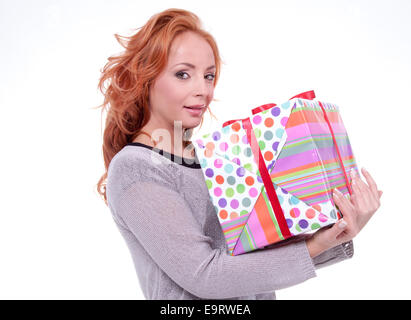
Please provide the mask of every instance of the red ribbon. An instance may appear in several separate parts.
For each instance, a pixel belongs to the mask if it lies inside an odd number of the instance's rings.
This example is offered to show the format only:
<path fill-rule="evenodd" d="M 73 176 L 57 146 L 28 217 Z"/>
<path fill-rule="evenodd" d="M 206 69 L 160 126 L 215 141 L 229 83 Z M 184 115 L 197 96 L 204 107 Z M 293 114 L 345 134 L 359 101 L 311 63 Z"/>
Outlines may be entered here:
<path fill-rule="evenodd" d="M 292 237 L 290 232 L 286 221 L 274 187 L 263 157 L 258 143 L 253 130 L 251 122 L 249 117 L 242 120 L 243 127 L 246 131 L 248 140 L 250 144 L 255 161 L 258 165 L 260 174 L 264 184 L 266 191 L 267 195 L 269 199 L 274 212 L 275 216 L 280 228 L 281 232 L 285 239 Z"/>
<path fill-rule="evenodd" d="M 304 92 L 297 95 L 289 99 L 290 100 L 296 98 L 300 98 L 304 99 L 311 100 L 315 98 L 315 93 L 312 89 L 311 91 Z M 262 105 L 253 109 L 252 110 L 252 114 L 254 115 L 258 113 L 276 106 L 277 105 L 273 103 L 269 103 L 269 104 Z M 227 126 L 237 121 L 245 120 L 243 119 L 233 119 L 235 120 L 230 120 L 225 122 L 222 126 L 223 127 Z"/>

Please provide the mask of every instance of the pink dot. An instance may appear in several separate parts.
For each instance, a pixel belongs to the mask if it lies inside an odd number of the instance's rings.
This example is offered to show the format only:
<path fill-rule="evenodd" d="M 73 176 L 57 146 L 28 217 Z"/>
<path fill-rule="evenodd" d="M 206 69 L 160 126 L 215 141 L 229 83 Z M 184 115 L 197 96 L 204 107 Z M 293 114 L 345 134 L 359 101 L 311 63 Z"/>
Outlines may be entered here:
<path fill-rule="evenodd" d="M 214 166 L 217 168 L 221 168 L 223 164 L 223 161 L 220 159 L 216 159 L 214 162 Z"/>
<path fill-rule="evenodd" d="M 281 120 L 281 124 L 284 128 L 286 126 L 288 119 L 288 117 L 283 117 Z"/>
<path fill-rule="evenodd" d="M 256 115 L 253 119 L 254 124 L 258 124 L 261 123 L 261 116 L 260 115 Z"/>
<path fill-rule="evenodd" d="M 217 187 L 214 189 L 214 192 L 215 196 L 221 196 L 222 192 L 221 188 Z"/>
<path fill-rule="evenodd" d="M 320 213 L 318 217 L 321 223 L 322 222 L 326 222 L 328 219 L 328 217 L 321 213 Z"/>
<path fill-rule="evenodd" d="M 252 197 L 256 197 L 258 194 L 258 190 L 255 188 L 251 188 L 249 191 L 249 195 Z"/>
<path fill-rule="evenodd" d="M 220 147 L 220 150 L 225 152 L 228 148 L 228 144 L 226 142 L 222 142 L 224 143 L 221 143 L 219 147 Z"/>

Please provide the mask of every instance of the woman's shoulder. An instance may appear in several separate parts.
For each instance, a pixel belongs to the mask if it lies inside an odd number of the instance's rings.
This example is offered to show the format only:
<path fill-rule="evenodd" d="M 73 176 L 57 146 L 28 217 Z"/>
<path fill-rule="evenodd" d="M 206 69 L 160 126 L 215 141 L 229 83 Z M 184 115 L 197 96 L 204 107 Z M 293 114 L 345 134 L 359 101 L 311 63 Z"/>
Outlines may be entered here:
<path fill-rule="evenodd" d="M 127 145 L 117 153 L 112 159 L 108 168 L 107 185 L 107 192 L 110 193 L 109 189 L 113 190 L 118 189 L 124 190 L 130 185 L 139 181 L 154 182 L 171 187 L 175 178 L 179 173 L 177 167 L 172 165 L 172 163 L 167 163 L 168 160 L 146 148 L 131 146 Z"/>

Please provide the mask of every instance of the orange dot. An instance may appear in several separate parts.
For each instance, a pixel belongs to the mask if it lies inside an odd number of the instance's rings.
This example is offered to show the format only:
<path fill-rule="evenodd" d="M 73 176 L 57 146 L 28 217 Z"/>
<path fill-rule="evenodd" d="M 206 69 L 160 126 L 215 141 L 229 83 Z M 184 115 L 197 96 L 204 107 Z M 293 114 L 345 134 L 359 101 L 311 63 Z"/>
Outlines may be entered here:
<path fill-rule="evenodd" d="M 237 122 L 235 123 L 230 127 L 235 131 L 238 132 L 241 128 L 241 126 L 239 122 Z"/>
<path fill-rule="evenodd" d="M 204 152 L 205 157 L 210 158 L 213 156 L 213 150 L 211 149 L 206 149 Z"/>
<path fill-rule="evenodd" d="M 310 219 L 314 218 L 316 213 L 315 210 L 314 210 L 310 208 L 310 210 L 309 208 L 306 212 L 306 217 Z"/>
<path fill-rule="evenodd" d="M 226 219 L 228 216 L 228 212 L 225 210 L 221 210 L 219 213 L 220 218 L 222 219 Z"/>
<path fill-rule="evenodd" d="M 239 136 L 236 134 L 232 134 L 230 137 L 230 141 L 233 143 L 238 143 L 239 139 Z"/>
<path fill-rule="evenodd" d="M 215 179 L 218 184 L 223 184 L 224 182 L 224 177 L 220 175 L 217 175 Z"/>
<path fill-rule="evenodd" d="M 272 127 L 274 123 L 274 120 L 272 118 L 269 118 L 265 119 L 264 123 L 266 127 Z"/>
<path fill-rule="evenodd" d="M 231 212 L 230 217 L 230 219 L 234 219 L 238 217 L 239 216 L 237 212 Z"/>
<path fill-rule="evenodd" d="M 264 153 L 264 159 L 268 161 L 269 161 L 273 159 L 273 153 L 269 151 L 268 151 Z"/>
<path fill-rule="evenodd" d="M 246 184 L 250 186 L 253 185 L 254 185 L 254 178 L 250 176 L 248 176 L 245 180 Z"/>
<path fill-rule="evenodd" d="M 316 205 L 311 206 L 316 210 L 320 212 L 321 212 L 321 208 L 320 205 L 316 204 Z"/>
<path fill-rule="evenodd" d="M 206 149 L 212 150 L 215 149 L 215 144 L 212 142 L 208 142 L 206 145 Z"/>

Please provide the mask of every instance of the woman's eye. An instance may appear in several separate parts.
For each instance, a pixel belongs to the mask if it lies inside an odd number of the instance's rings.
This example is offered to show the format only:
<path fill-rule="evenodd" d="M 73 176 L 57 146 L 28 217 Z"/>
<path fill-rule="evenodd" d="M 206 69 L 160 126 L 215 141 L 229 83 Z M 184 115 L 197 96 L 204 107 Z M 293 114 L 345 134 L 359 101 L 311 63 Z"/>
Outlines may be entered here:
<path fill-rule="evenodd" d="M 181 79 L 186 80 L 184 79 L 188 79 L 189 76 L 188 75 L 186 72 L 180 72 L 176 73 L 176 76 Z M 213 74 L 209 74 L 205 77 L 209 77 L 206 79 L 213 81 L 215 77 L 215 75 Z M 184 75 L 187 75 L 187 77 L 184 77 Z"/>
<path fill-rule="evenodd" d="M 187 79 L 188 78 L 183 78 L 183 76 L 184 74 L 189 75 L 185 72 L 180 72 L 176 73 L 176 76 L 179 78 L 183 79 Z"/>
<path fill-rule="evenodd" d="M 208 74 L 207 77 L 210 76 L 213 78 L 208 78 L 208 80 L 214 80 L 215 76 L 214 74 Z"/>

